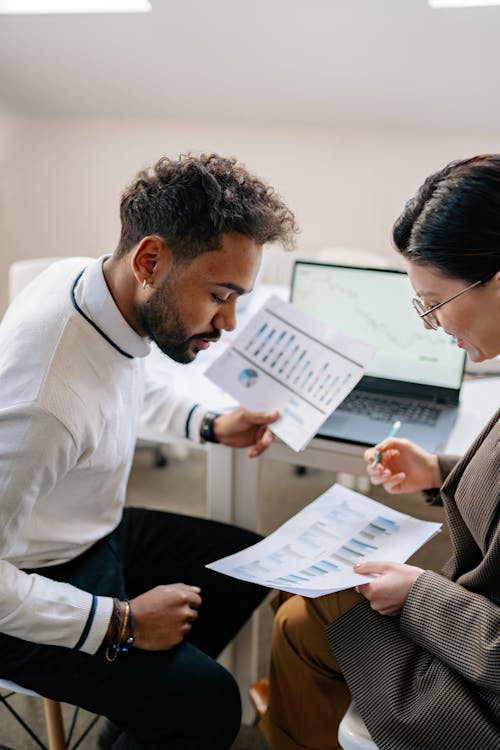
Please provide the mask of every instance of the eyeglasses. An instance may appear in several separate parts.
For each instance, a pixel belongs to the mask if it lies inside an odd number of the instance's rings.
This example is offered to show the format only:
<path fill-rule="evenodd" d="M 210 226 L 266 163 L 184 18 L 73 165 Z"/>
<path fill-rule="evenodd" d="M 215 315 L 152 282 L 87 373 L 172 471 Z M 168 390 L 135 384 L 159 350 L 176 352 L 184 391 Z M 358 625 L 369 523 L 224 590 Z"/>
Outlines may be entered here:
<path fill-rule="evenodd" d="M 414 308 L 421 319 L 425 319 L 424 321 L 432 330 L 438 330 L 439 324 L 433 313 L 438 309 L 474 288 L 490 280 L 495 274 L 493 274 L 484 279 L 478 281 L 462 290 L 440 303 L 429 308 L 424 303 L 419 297 L 413 298 L 412 303 Z"/>

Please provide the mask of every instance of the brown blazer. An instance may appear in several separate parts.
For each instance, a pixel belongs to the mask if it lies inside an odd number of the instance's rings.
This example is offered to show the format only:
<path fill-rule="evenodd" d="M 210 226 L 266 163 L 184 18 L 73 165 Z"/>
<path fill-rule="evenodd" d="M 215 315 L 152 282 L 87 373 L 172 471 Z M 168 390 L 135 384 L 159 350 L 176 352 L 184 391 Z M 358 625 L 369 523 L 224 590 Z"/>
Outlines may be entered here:
<path fill-rule="evenodd" d="M 500 414 L 499 410 L 462 459 L 440 459 L 442 469 L 449 472 L 440 491 L 449 526 L 453 553 L 441 576 L 431 571 L 423 573 L 412 587 L 400 616 L 394 619 L 374 612 L 366 601 L 357 605 L 327 627 L 327 637 L 344 674 L 356 704 L 379 750 L 500 750 Z"/>

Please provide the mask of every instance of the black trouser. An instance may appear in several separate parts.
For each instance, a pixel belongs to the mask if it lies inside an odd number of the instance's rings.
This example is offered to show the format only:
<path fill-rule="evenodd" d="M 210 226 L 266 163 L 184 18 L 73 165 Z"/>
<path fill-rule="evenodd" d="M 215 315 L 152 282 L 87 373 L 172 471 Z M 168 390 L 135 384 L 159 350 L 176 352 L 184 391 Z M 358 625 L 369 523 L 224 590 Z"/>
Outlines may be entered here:
<path fill-rule="evenodd" d="M 156 511 L 130 508 L 125 510 L 121 524 L 111 535 L 71 562 L 36 570 L 41 574 L 56 580 L 65 581 L 94 594 L 132 598 L 160 584 L 180 582 L 200 587 L 203 602 L 187 641 L 168 651 L 149 652 L 134 648 L 111 663 L 105 660 L 102 646 L 94 656 L 61 647 L 40 645 L 0 634 L 0 675 L 50 698 L 77 705 L 108 718 L 125 731 L 114 748 L 157 748 L 177 750 L 223 750 L 230 747 L 239 729 L 241 717 L 240 697 L 234 678 L 214 660 L 235 635 L 267 593 L 267 589 L 233 579 L 206 569 L 205 564 L 255 543 L 260 538 L 252 532 L 212 521 Z"/>

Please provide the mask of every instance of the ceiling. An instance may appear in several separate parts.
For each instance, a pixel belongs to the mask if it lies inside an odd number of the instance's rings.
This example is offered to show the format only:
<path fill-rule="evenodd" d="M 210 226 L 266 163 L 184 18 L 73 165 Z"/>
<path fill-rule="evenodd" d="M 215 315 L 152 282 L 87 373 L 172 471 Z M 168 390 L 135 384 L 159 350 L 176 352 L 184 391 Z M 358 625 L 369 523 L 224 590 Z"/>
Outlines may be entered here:
<path fill-rule="evenodd" d="M 170 0 L 152 0 L 153 12 L 142 15 L 0 16 L 0 113 L 36 116 L 100 116 L 163 117 L 271 124 L 285 123 L 371 127 L 391 127 L 497 131 L 500 123 L 500 8 L 430 10 L 425 0 Z"/>

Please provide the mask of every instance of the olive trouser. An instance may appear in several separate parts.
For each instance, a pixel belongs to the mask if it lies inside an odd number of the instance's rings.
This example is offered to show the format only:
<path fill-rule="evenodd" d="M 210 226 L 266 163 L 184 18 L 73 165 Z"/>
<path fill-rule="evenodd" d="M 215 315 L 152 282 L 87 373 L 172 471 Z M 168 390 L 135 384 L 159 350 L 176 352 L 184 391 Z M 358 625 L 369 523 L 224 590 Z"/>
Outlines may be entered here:
<path fill-rule="evenodd" d="M 272 750 L 334 750 L 338 747 L 338 726 L 351 700 L 349 691 L 326 639 L 324 630 L 326 626 L 348 609 L 361 601 L 363 597 L 352 589 L 312 599 L 296 595 L 286 597 L 276 611 L 273 632 L 270 668 L 270 697 L 268 710 L 260 722 L 260 728 Z"/>

